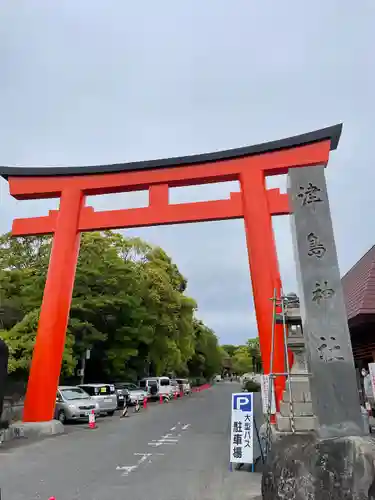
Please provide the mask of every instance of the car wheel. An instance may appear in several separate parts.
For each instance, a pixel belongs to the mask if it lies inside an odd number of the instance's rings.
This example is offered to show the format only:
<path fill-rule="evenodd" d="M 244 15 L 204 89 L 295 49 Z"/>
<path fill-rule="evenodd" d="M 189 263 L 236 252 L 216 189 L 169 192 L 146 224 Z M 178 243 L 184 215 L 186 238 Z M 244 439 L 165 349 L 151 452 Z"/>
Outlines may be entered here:
<path fill-rule="evenodd" d="M 63 424 L 65 424 L 67 420 L 66 417 L 64 410 L 60 410 L 58 414 L 58 420 Z"/>
<path fill-rule="evenodd" d="M 112 411 L 107 412 L 108 417 L 109 416 L 113 416 L 115 412 L 114 410 Z"/>

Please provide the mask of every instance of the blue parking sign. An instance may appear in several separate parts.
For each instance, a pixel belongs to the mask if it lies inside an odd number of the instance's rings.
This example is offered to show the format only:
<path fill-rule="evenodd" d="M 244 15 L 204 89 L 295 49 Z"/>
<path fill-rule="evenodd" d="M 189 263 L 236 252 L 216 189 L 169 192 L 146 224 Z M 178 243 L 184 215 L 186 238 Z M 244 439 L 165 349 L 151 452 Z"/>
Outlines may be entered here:
<path fill-rule="evenodd" d="M 233 405 L 232 409 L 241 411 L 246 412 L 252 412 L 252 404 L 253 394 L 251 393 L 243 393 L 239 394 L 233 394 Z"/>
<path fill-rule="evenodd" d="M 253 393 L 232 393 L 231 426 L 230 449 L 230 463 L 245 463 L 252 464 L 254 460 L 253 449 Z"/>

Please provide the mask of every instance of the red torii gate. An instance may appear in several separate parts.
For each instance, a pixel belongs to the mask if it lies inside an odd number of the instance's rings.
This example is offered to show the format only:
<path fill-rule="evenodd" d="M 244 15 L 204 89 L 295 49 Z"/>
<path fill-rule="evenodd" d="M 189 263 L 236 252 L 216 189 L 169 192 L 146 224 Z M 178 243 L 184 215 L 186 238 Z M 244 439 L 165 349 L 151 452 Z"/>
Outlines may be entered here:
<path fill-rule="evenodd" d="M 266 190 L 265 176 L 286 174 L 289 168 L 327 164 L 330 151 L 337 148 L 342 126 L 336 126 L 281 140 L 248 147 L 206 154 L 159 160 L 86 167 L 0 167 L 0 175 L 8 180 L 11 195 L 19 200 L 33 199 L 60 198 L 59 211 L 50 211 L 48 216 L 14 220 L 12 230 L 13 236 L 48 234 L 54 235 L 52 248 L 29 379 L 24 411 L 24 422 L 47 421 L 53 418 L 56 394 L 60 373 L 80 242 L 80 233 L 86 231 L 244 218 L 249 261 L 264 373 L 269 373 L 271 352 L 272 299 L 275 289 L 280 295 L 281 283 L 271 217 L 290 213 L 286 194 L 281 194 L 278 189 Z M 170 187 L 197 185 L 240 180 L 241 192 L 230 193 L 230 199 L 195 203 L 169 204 L 168 193 Z M 85 206 L 86 196 L 144 190 L 149 190 L 149 207 L 95 212 L 92 207 Z M 285 371 L 282 325 L 276 325 L 273 372 L 280 373 Z M 275 383 L 276 400 L 280 400 L 285 381 L 279 376 Z"/>

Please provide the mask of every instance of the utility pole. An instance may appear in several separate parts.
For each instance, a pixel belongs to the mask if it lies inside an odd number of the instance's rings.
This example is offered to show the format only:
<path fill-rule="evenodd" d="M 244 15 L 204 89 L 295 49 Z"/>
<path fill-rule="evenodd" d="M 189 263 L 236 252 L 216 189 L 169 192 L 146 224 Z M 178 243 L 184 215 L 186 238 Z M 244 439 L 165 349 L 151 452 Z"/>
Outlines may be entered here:
<path fill-rule="evenodd" d="M 80 381 L 81 384 L 84 384 L 85 373 L 86 365 L 86 360 L 89 360 L 91 355 L 91 349 L 86 349 L 86 350 L 84 354 L 81 359 Z"/>

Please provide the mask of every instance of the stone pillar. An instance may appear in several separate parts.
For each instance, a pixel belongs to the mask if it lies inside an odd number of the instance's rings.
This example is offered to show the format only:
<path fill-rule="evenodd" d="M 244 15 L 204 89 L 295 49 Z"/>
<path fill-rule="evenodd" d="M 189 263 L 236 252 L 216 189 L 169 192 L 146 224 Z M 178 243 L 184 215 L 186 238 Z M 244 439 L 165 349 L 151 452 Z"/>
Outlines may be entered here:
<path fill-rule="evenodd" d="M 292 227 L 294 235 L 294 250 L 300 288 L 301 316 L 310 380 L 312 411 L 316 417 L 315 431 L 295 434 L 285 433 L 276 436 L 268 453 L 262 479 L 262 500 L 283 500 L 287 498 L 298 500 L 375 500 L 375 439 L 368 435 L 368 422 L 365 426 L 359 402 L 353 358 L 334 239 L 323 167 L 311 167 L 290 170 L 288 192 L 292 213 Z M 302 340 L 289 336 L 289 346 L 302 346 Z M 302 368 L 302 357 L 292 371 Z M 294 372 L 291 378 L 291 387 L 294 382 Z"/>
<path fill-rule="evenodd" d="M 364 429 L 356 381 L 353 356 L 334 238 L 325 177 L 323 166 L 290 169 L 288 176 L 288 192 L 290 205 L 292 212 L 291 218 L 294 243 L 294 253 L 300 290 L 301 312 L 309 370 L 312 375 L 310 382 L 312 401 L 312 409 L 318 420 L 317 432 L 321 438 L 328 438 L 364 435 Z"/>

